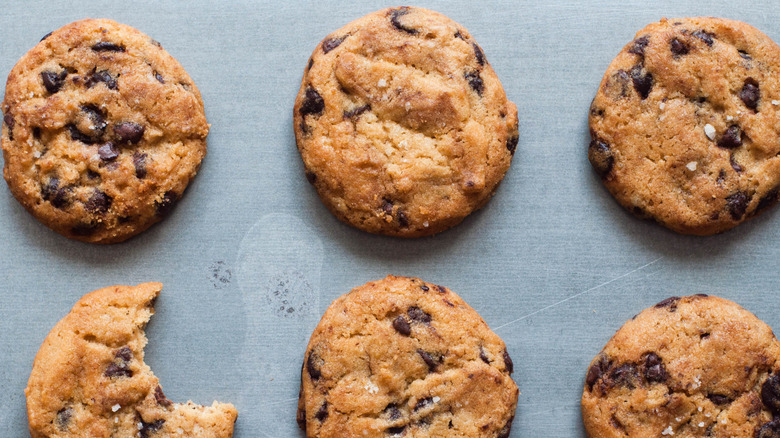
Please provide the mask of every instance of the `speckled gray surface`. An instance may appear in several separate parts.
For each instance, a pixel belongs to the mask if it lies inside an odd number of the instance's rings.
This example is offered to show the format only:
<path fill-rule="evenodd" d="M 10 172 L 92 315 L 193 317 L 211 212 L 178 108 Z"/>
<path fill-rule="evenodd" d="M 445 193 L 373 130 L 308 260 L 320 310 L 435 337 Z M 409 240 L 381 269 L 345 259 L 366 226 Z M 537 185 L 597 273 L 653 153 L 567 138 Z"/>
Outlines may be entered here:
<path fill-rule="evenodd" d="M 240 411 L 235 437 L 301 437 L 294 422 L 300 363 L 308 337 L 328 303 L 353 287 L 389 274 L 412 275 L 450 287 L 474 307 L 506 342 L 515 364 L 515 378 L 521 391 L 512 437 L 583 437 L 579 401 L 586 365 L 613 333 L 632 315 L 670 295 L 709 293 L 735 300 L 777 329 L 780 325 L 777 261 L 780 257 L 780 211 L 772 211 L 725 234 L 706 238 L 681 236 L 626 214 L 603 188 L 586 160 L 588 107 L 607 64 L 642 26 L 663 17 L 709 15 L 744 20 L 780 42 L 780 10 L 774 0 L 733 1 L 431 1 L 414 4 L 442 12 L 467 27 L 481 45 L 520 113 L 520 141 L 513 165 L 493 201 L 456 228 L 433 237 L 410 241 L 368 235 L 343 225 L 327 212 L 305 179 L 294 141 L 290 114 L 305 63 L 316 44 L 331 31 L 364 14 L 394 4 L 371 1 L 252 2 L 248 1 L 86 2 L 37 0 L 2 4 L 0 58 L 2 76 L 47 32 L 82 17 L 107 17 L 136 27 L 158 40 L 182 63 L 202 91 L 210 124 L 209 151 L 199 174 L 170 218 L 128 242 L 112 246 L 93 246 L 65 239 L 41 226 L 12 197 L 3 183 L 0 192 L 0 437 L 28 437 L 23 391 L 35 353 L 48 331 L 82 294 L 107 285 L 159 281 L 165 286 L 148 331 L 147 359 L 173 401 L 232 401 Z"/>

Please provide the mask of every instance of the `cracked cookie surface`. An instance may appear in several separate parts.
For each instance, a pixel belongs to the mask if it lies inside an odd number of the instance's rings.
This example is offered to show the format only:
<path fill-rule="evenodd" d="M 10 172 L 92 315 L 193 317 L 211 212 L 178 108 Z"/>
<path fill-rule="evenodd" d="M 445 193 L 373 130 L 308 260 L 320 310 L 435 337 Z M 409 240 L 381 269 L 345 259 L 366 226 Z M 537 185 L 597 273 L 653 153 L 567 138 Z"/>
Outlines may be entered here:
<path fill-rule="evenodd" d="M 513 365 L 504 343 L 471 307 L 447 288 L 411 278 L 389 276 L 383 280 L 368 283 L 335 300 L 327 310 L 312 335 L 304 359 L 298 415 L 299 424 L 309 437 L 383 437 L 509 437 L 519 391 L 510 376 Z"/>
<path fill-rule="evenodd" d="M 14 197 L 43 224 L 70 238 L 97 243 L 119 242 L 141 232 L 168 214 L 196 173 L 206 152 L 206 138 L 209 129 L 199 91 L 179 63 L 156 42 L 136 29 L 106 19 L 86 19 L 69 24 L 46 36 L 18 62 L 9 75 L 3 105 L 2 147 L 5 162 L 4 176 Z"/>
<path fill-rule="evenodd" d="M 98 290 L 82 297 L 68 314 L 56 324 L 44 341 L 36 356 L 26 390 L 28 419 L 32 438 L 144 438 L 167 437 L 228 438 L 232 436 L 237 413 L 233 405 L 214 402 L 209 408 L 189 402 L 183 404 L 173 403 L 164 396 L 157 378 L 143 361 L 146 339 L 143 329 L 153 313 L 153 304 L 163 286 L 158 283 L 146 283 L 136 286 L 114 286 Z"/>
<path fill-rule="evenodd" d="M 517 111 L 515 105 L 507 100 L 504 90 L 481 48 L 464 28 L 443 15 L 422 8 L 402 7 L 381 10 L 359 19 L 332 33 L 319 44 L 309 60 L 294 107 L 294 130 L 308 180 L 314 186 L 325 205 L 342 221 L 369 232 L 404 237 L 418 237 L 433 234 L 454 226 L 490 199 L 508 169 L 518 141 Z"/>
<path fill-rule="evenodd" d="M 643 28 L 610 64 L 590 109 L 589 121 L 592 140 L 588 152 L 589 160 L 605 185 L 622 206 L 639 217 L 651 218 L 674 231 L 687 234 L 708 235 L 728 230 L 776 203 L 780 187 L 780 48 L 762 32 L 744 23 L 726 19 L 701 17 L 663 20 Z"/>
<path fill-rule="evenodd" d="M 589 367 L 581 400 L 583 421 L 589 437 L 728 437 L 765 438 L 776 437 L 780 427 L 780 346 L 771 329 L 751 313 L 731 301 L 712 296 L 695 295 L 669 298 L 642 312 L 627 322 L 610 340 Z"/>

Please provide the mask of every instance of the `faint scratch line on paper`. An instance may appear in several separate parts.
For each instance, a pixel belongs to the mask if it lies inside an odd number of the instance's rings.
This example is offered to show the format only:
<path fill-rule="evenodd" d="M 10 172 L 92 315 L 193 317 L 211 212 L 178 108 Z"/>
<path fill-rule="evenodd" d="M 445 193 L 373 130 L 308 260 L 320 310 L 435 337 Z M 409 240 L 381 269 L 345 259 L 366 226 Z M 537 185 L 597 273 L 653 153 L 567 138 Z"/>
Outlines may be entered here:
<path fill-rule="evenodd" d="M 559 301 L 518 318 L 514 320 L 494 328 L 493 330 L 498 330 L 502 328 L 515 323 L 544 311 L 578 297 L 610 284 L 648 267 L 661 260 L 664 257 L 659 257 L 654 260 L 631 271 L 621 275 L 608 281 L 576 294 Z"/>

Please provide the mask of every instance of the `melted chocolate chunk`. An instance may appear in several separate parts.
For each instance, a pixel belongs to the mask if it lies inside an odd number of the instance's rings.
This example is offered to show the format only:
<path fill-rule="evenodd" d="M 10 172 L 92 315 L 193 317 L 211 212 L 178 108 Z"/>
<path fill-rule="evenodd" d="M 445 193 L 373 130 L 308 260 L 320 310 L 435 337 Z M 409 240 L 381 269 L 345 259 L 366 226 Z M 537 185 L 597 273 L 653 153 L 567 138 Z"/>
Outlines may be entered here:
<path fill-rule="evenodd" d="M 744 171 L 744 168 L 739 164 L 735 161 L 735 158 L 733 152 L 730 156 L 730 163 L 732 167 L 736 172 L 740 173 Z"/>
<path fill-rule="evenodd" d="M 596 172 L 601 178 L 605 178 L 611 171 L 614 165 L 614 158 L 610 146 L 604 141 L 595 137 L 589 144 L 588 153 L 588 158 L 592 166 Z"/>
<path fill-rule="evenodd" d="M 752 196 L 750 196 L 744 192 L 737 192 L 727 197 L 726 198 L 726 206 L 733 220 L 740 220 L 744 215 L 751 200 Z"/>
<path fill-rule="evenodd" d="M 644 71 L 640 65 L 635 65 L 630 72 L 634 88 L 640 96 L 642 100 L 646 99 L 651 91 L 653 86 L 653 76 L 648 72 Z"/>
<path fill-rule="evenodd" d="M 505 366 L 509 374 L 513 374 L 513 362 L 510 356 L 509 355 L 507 350 L 504 350 L 502 354 Z"/>
<path fill-rule="evenodd" d="M 428 324 L 432 321 L 431 315 L 425 312 L 418 307 L 413 306 L 408 309 L 407 313 L 412 320 L 418 322 Z"/>
<path fill-rule="evenodd" d="M 365 112 L 370 110 L 371 106 L 368 104 L 360 106 L 359 106 L 349 111 L 344 111 L 343 113 L 343 117 L 348 119 L 352 118 L 356 118 L 358 117 Z"/>
<path fill-rule="evenodd" d="M 421 357 L 425 363 L 428 367 L 430 372 L 435 372 L 439 364 L 442 360 L 442 358 L 435 358 L 432 354 L 425 351 L 421 349 L 417 349 L 417 352 Z"/>
<path fill-rule="evenodd" d="M 422 291 L 426 292 L 429 291 L 429 287 L 425 285 L 421 285 L 420 287 Z"/>
<path fill-rule="evenodd" d="M 417 29 L 406 27 L 400 22 L 399 18 L 409 13 L 410 11 L 408 7 L 399 7 L 401 8 L 392 9 L 389 14 L 391 23 L 396 29 L 400 30 L 409 34 L 414 35 L 418 33 Z"/>
<path fill-rule="evenodd" d="M 690 50 L 689 46 L 684 42 L 677 38 L 673 38 L 670 42 L 670 49 L 675 59 L 678 59 L 680 56 L 688 54 Z"/>
<path fill-rule="evenodd" d="M 56 424 L 60 430 L 66 430 L 69 423 L 73 415 L 73 411 L 71 407 L 67 407 L 60 410 L 56 413 Z"/>
<path fill-rule="evenodd" d="M 506 145 L 507 150 L 509 151 L 512 156 L 515 152 L 519 141 L 519 135 L 512 135 L 508 137 Z"/>
<path fill-rule="evenodd" d="M 472 72 L 466 72 L 464 76 L 467 81 L 472 89 L 480 96 L 482 95 L 484 89 L 484 85 L 483 81 L 480 76 L 480 71 L 474 71 Z"/>
<path fill-rule="evenodd" d="M 320 94 L 314 89 L 308 86 L 305 91 L 305 96 L 302 104 L 299 111 L 301 116 L 305 117 L 307 115 L 318 115 L 322 113 L 325 107 L 324 101 Z"/>
<path fill-rule="evenodd" d="M 693 31 L 692 35 L 697 38 L 701 39 L 706 45 L 710 47 L 713 45 L 714 41 L 715 34 L 702 30 L 698 30 L 694 32 Z"/>
<path fill-rule="evenodd" d="M 133 162 L 135 169 L 135 174 L 138 179 L 142 179 L 146 177 L 147 173 L 146 164 L 147 154 L 138 152 L 135 152 L 133 156 Z"/>
<path fill-rule="evenodd" d="M 155 202 L 156 210 L 157 215 L 162 216 L 166 216 L 170 214 L 174 206 L 178 200 L 178 195 L 173 191 L 167 191 L 163 196 L 162 200 Z"/>
<path fill-rule="evenodd" d="M 164 79 L 160 73 L 155 70 L 154 72 L 153 70 L 153 75 L 158 82 L 162 84 L 166 84 L 165 83 Z"/>
<path fill-rule="evenodd" d="M 41 72 L 41 76 L 44 86 L 49 93 L 53 94 L 59 91 L 63 85 L 68 72 L 64 70 L 59 73 L 48 71 Z"/>
<path fill-rule="evenodd" d="M 392 325 L 395 330 L 399 333 L 405 336 L 410 336 L 411 332 L 411 327 L 409 323 L 403 315 L 399 315 L 398 317 L 394 319 Z"/>
<path fill-rule="evenodd" d="M 491 362 L 489 358 L 487 356 L 483 348 L 484 347 L 480 347 L 480 351 L 479 356 L 482 361 L 487 364 L 490 364 Z"/>
<path fill-rule="evenodd" d="M 89 133 L 82 133 L 75 124 L 69 124 L 68 127 L 71 137 L 74 140 L 80 141 L 86 144 L 94 144 L 99 143 L 107 125 L 105 118 L 105 113 L 99 108 L 93 104 L 81 105 L 81 109 L 89 123 Z"/>
<path fill-rule="evenodd" d="M 39 42 L 42 41 L 43 41 L 53 34 L 53 31 L 49 32 L 42 37 Z"/>
<path fill-rule="evenodd" d="M 752 78 L 747 78 L 739 94 L 740 99 L 742 100 L 746 107 L 754 111 L 758 111 L 757 110 L 758 103 L 760 99 L 760 90 L 758 82 Z"/>
<path fill-rule="evenodd" d="M 95 190 L 88 200 L 84 205 L 85 209 L 91 213 L 96 214 L 102 214 L 108 211 L 110 207 L 112 202 L 112 198 L 105 193 L 97 189 Z"/>
<path fill-rule="evenodd" d="M 100 52 L 106 51 L 111 52 L 125 52 L 125 47 L 121 45 L 117 45 L 117 44 L 105 41 L 100 41 L 92 46 L 91 48 L 93 51 Z"/>
<path fill-rule="evenodd" d="M 136 144 L 142 140 L 145 130 L 144 126 L 131 122 L 121 122 L 113 127 L 114 132 L 116 139 L 119 143 L 123 143 Z"/>
<path fill-rule="evenodd" d="M 320 407 L 316 413 L 315 412 L 315 417 L 318 421 L 323 422 L 328 416 L 328 404 L 326 400 Z"/>
<path fill-rule="evenodd" d="M 419 399 L 416 403 L 414 409 L 415 412 L 433 404 L 433 400 L 432 397 L 427 397 L 425 398 Z"/>
<path fill-rule="evenodd" d="M 133 373 L 129 368 L 129 364 L 133 357 L 132 350 L 126 346 L 119 349 L 115 354 L 115 360 L 109 365 L 103 375 L 110 378 L 119 377 L 132 377 Z"/>
<path fill-rule="evenodd" d="M 758 430 L 755 434 L 755 438 L 780 438 L 780 420 L 774 418 L 774 420 L 763 425 Z"/>
<path fill-rule="evenodd" d="M 634 40 L 632 46 L 628 49 L 629 53 L 635 54 L 643 57 L 646 47 L 649 42 L 650 38 L 649 34 L 641 37 Z"/>
<path fill-rule="evenodd" d="M 41 188 L 41 195 L 44 200 L 50 202 L 55 208 L 62 209 L 70 204 L 69 195 L 72 190 L 68 187 L 60 187 L 60 180 L 56 177 L 49 179 L 48 183 Z"/>
<path fill-rule="evenodd" d="M 473 43 L 472 44 L 477 62 L 480 66 L 484 66 L 486 62 L 485 58 L 484 53 L 477 43 Z"/>
<path fill-rule="evenodd" d="M 390 428 L 386 429 L 386 433 L 392 436 L 394 436 L 401 435 L 405 430 L 406 426 L 404 425 L 405 426 L 388 427 Z"/>
<path fill-rule="evenodd" d="M 91 88 L 96 85 L 100 83 L 105 83 L 106 87 L 112 90 L 117 90 L 118 88 L 117 77 L 112 76 L 107 70 L 96 71 L 94 69 L 84 84 L 87 88 Z"/>
<path fill-rule="evenodd" d="M 155 399 L 158 405 L 165 407 L 168 407 L 172 405 L 172 403 L 164 394 L 160 386 L 158 385 L 155 389 L 155 394 L 154 392 Z"/>
<path fill-rule="evenodd" d="M 754 213 L 758 213 L 765 209 L 770 207 L 777 203 L 778 199 L 778 195 L 780 191 L 780 187 L 775 187 L 769 191 L 763 196 L 761 197 Z"/>
<path fill-rule="evenodd" d="M 141 421 L 141 428 L 139 429 L 139 433 L 141 438 L 149 438 L 150 435 L 155 433 L 161 429 L 165 423 L 165 419 L 159 419 L 149 423 Z"/>
<path fill-rule="evenodd" d="M 743 50 L 739 50 L 738 52 L 740 56 L 741 57 L 746 60 L 752 60 L 752 58 L 747 52 Z"/>
<path fill-rule="evenodd" d="M 326 54 L 328 53 L 340 45 L 345 39 L 349 37 L 349 35 L 343 35 L 345 36 L 338 37 L 328 38 L 323 41 L 322 46 L 323 53 Z"/>
<path fill-rule="evenodd" d="M 616 367 L 611 370 L 608 377 L 611 382 L 611 386 L 625 387 L 631 389 L 635 388 L 639 376 L 637 368 L 633 363 L 625 363 Z"/>
<path fill-rule="evenodd" d="M 644 362 L 644 373 L 645 379 L 649 382 L 665 382 L 668 376 L 662 360 L 656 353 L 651 352 L 646 354 Z"/>
<path fill-rule="evenodd" d="M 511 431 L 514 415 L 512 415 L 499 432 L 497 436 L 497 438 L 509 438 Z"/>
<path fill-rule="evenodd" d="M 313 172 L 307 170 L 306 172 L 305 170 L 305 176 L 307 180 L 310 184 L 314 185 L 317 179 L 317 175 Z"/>
<path fill-rule="evenodd" d="M 393 421 L 396 420 L 401 419 L 403 415 L 396 405 L 397 404 L 389 404 L 383 411 L 386 416 L 387 416 L 389 421 Z"/>
<path fill-rule="evenodd" d="M 306 362 L 306 369 L 312 380 L 318 380 L 321 376 L 321 360 L 313 351 L 309 356 Z"/>
<path fill-rule="evenodd" d="M 103 145 L 98 148 L 98 154 L 102 160 L 107 162 L 115 160 L 119 155 L 119 150 L 115 147 L 113 143 L 110 142 Z"/>
<path fill-rule="evenodd" d="M 718 140 L 717 145 L 722 148 L 729 149 L 733 149 L 742 145 L 743 143 L 740 126 L 736 125 L 731 125 L 721 136 Z"/>
<path fill-rule="evenodd" d="M 608 371 L 609 367 L 609 363 L 605 356 L 601 356 L 598 360 L 593 363 L 589 369 L 586 376 L 586 384 L 588 387 L 588 389 L 592 391 L 594 384 Z"/>
<path fill-rule="evenodd" d="M 780 374 L 773 374 L 766 379 L 761 388 L 761 399 L 764 405 L 776 415 L 780 414 Z"/>
<path fill-rule="evenodd" d="M 409 226 L 409 223 L 408 218 L 403 210 L 399 208 L 397 212 L 397 216 L 398 222 L 401 227 L 405 228 Z"/>
<path fill-rule="evenodd" d="M 706 397 L 716 405 L 723 405 L 728 404 L 732 402 L 731 398 L 725 395 L 719 394 L 708 394 Z"/>
<path fill-rule="evenodd" d="M 653 307 L 658 308 L 668 307 L 670 312 L 674 312 L 676 310 L 680 297 L 672 296 L 658 303 Z"/>

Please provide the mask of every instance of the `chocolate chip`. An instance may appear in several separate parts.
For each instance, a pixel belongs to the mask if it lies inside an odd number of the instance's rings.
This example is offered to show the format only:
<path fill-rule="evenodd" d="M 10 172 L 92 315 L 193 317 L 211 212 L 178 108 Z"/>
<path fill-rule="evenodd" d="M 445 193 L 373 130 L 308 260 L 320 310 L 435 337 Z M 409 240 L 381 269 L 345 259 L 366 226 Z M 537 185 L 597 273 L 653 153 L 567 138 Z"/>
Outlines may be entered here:
<path fill-rule="evenodd" d="M 515 152 L 519 141 L 519 135 L 512 135 L 508 137 L 506 145 L 507 150 L 509 151 L 512 156 Z"/>
<path fill-rule="evenodd" d="M 432 321 L 431 315 L 425 312 L 418 307 L 413 306 L 408 309 L 407 313 L 412 320 L 422 323 L 428 324 Z"/>
<path fill-rule="evenodd" d="M 313 58 L 309 58 L 309 60 L 307 66 L 307 71 L 311 69 L 314 63 Z"/>
<path fill-rule="evenodd" d="M 390 404 L 384 409 L 384 413 L 388 418 L 388 420 L 391 421 L 397 420 L 402 418 L 403 414 L 401 412 L 395 404 Z"/>
<path fill-rule="evenodd" d="M 483 81 L 480 76 L 480 71 L 474 71 L 472 72 L 466 72 L 464 76 L 467 81 L 472 89 L 477 92 L 478 95 L 481 96 L 484 89 Z"/>
<path fill-rule="evenodd" d="M 66 430 L 69 423 L 73 415 L 73 411 L 71 407 L 67 407 L 60 410 L 56 413 L 56 421 L 58 428 L 62 430 Z"/>
<path fill-rule="evenodd" d="M 750 202 L 752 197 L 744 192 L 737 192 L 727 197 L 726 198 L 726 206 L 733 220 L 739 220 L 743 217 Z"/>
<path fill-rule="evenodd" d="M 490 361 L 485 352 L 483 348 L 483 347 L 480 346 L 480 351 L 479 356 L 482 361 L 487 364 L 490 364 L 491 361 Z"/>
<path fill-rule="evenodd" d="M 642 100 L 646 99 L 651 91 L 653 86 L 653 76 L 648 72 L 644 72 L 642 67 L 639 65 L 635 65 L 630 72 L 634 88 L 640 96 Z"/>
<path fill-rule="evenodd" d="M 48 201 L 56 208 L 62 209 L 70 204 L 69 195 L 72 190 L 68 187 L 60 187 L 60 182 L 57 176 L 49 179 L 46 185 L 42 186 L 41 193 L 42 198 L 46 201 Z"/>
<path fill-rule="evenodd" d="M 100 174 L 96 172 L 89 169 L 88 169 L 86 174 L 88 179 L 93 180 L 94 180 L 100 177 Z"/>
<path fill-rule="evenodd" d="M 41 72 L 41 76 L 44 86 L 49 93 L 53 94 L 59 91 L 63 85 L 65 79 L 67 75 L 67 71 L 63 70 L 62 72 L 58 73 L 50 71 Z"/>
<path fill-rule="evenodd" d="M 643 57 L 646 47 L 649 44 L 650 36 L 648 35 L 640 37 L 634 40 L 632 45 L 627 52 L 638 55 Z"/>
<path fill-rule="evenodd" d="M 347 119 L 360 116 L 362 114 L 367 111 L 371 109 L 371 106 L 368 104 L 360 106 L 359 106 L 349 111 L 344 111 L 343 113 L 343 117 Z"/>
<path fill-rule="evenodd" d="M 4 115 L 3 119 L 4 123 L 8 126 L 9 130 L 9 135 L 11 130 L 12 131 L 15 125 L 15 121 L 11 113 L 7 111 Z"/>
<path fill-rule="evenodd" d="M 598 360 L 593 363 L 589 369 L 586 376 L 586 384 L 589 390 L 592 390 L 595 383 L 608 371 L 609 367 L 609 363 L 605 356 L 601 356 Z"/>
<path fill-rule="evenodd" d="M 726 173 L 724 169 L 721 169 L 719 172 L 717 179 L 716 177 L 716 183 L 719 185 L 723 185 L 721 184 L 725 181 L 726 175 Z"/>
<path fill-rule="evenodd" d="M 755 438 L 780 438 L 780 420 L 776 419 L 762 425 L 760 429 L 755 433 Z"/>
<path fill-rule="evenodd" d="M 425 285 L 421 285 L 420 288 L 425 292 L 429 291 L 429 287 Z"/>
<path fill-rule="evenodd" d="M 483 52 L 479 45 L 474 42 L 472 44 L 477 62 L 480 66 L 484 66 L 486 62 L 486 60 Z"/>
<path fill-rule="evenodd" d="M 132 377 L 133 373 L 129 366 L 129 362 L 133 359 L 133 354 L 130 348 L 125 346 L 119 349 L 115 354 L 115 360 L 109 365 L 104 373 L 105 376 L 110 378 L 119 377 Z"/>
<path fill-rule="evenodd" d="M 328 404 L 326 400 L 320 407 L 316 413 L 315 412 L 315 417 L 318 421 L 323 422 L 328 416 Z"/>
<path fill-rule="evenodd" d="M 778 195 L 780 191 L 780 187 L 775 187 L 768 191 L 765 195 L 761 197 L 754 213 L 758 213 L 763 210 L 772 206 L 777 203 L 778 199 Z"/>
<path fill-rule="evenodd" d="M 53 34 L 53 31 L 49 32 L 42 37 L 39 42 L 42 41 L 43 41 Z"/>
<path fill-rule="evenodd" d="M 736 172 L 740 173 L 744 171 L 744 168 L 739 164 L 735 161 L 735 157 L 733 153 L 730 156 L 730 163 L 732 167 Z"/>
<path fill-rule="evenodd" d="M 138 152 L 135 152 L 133 156 L 133 162 L 135 169 L 135 174 L 138 179 L 142 179 L 146 177 L 147 173 L 146 164 L 147 154 Z"/>
<path fill-rule="evenodd" d="M 308 182 L 313 185 L 316 181 L 317 180 L 317 176 L 316 174 L 312 172 L 307 170 L 306 172 L 305 170 L 305 176 Z"/>
<path fill-rule="evenodd" d="M 680 297 L 673 296 L 666 299 L 665 299 L 658 303 L 653 307 L 658 308 L 668 307 L 670 312 L 674 312 L 676 310 L 678 302 L 680 299 Z"/>
<path fill-rule="evenodd" d="M 758 110 L 757 109 L 758 103 L 760 99 L 760 90 L 758 82 L 752 78 L 747 78 L 739 94 L 740 99 L 742 100 L 746 107 L 754 111 Z"/>
<path fill-rule="evenodd" d="M 425 398 L 419 399 L 416 403 L 414 409 L 415 412 L 433 404 L 433 400 L 432 397 L 427 397 Z"/>
<path fill-rule="evenodd" d="M 409 336 L 411 333 L 411 327 L 409 323 L 403 315 L 399 315 L 398 317 L 394 319 L 392 325 L 395 330 L 399 333 L 405 336 Z"/>
<path fill-rule="evenodd" d="M 780 414 L 780 374 L 773 374 L 766 379 L 761 388 L 761 399 L 764 405 L 774 413 L 776 414 Z"/>
<path fill-rule="evenodd" d="M 399 18 L 409 13 L 410 12 L 409 7 L 402 7 L 393 9 L 389 12 L 391 24 L 397 29 L 410 34 L 414 35 L 419 32 L 415 29 L 407 27 L 400 23 Z"/>
<path fill-rule="evenodd" d="M 706 45 L 710 47 L 712 46 L 714 42 L 713 37 L 714 39 L 715 34 L 702 30 L 698 30 L 694 32 L 693 31 L 692 35 L 702 40 Z"/>
<path fill-rule="evenodd" d="M 503 350 L 502 356 L 504 361 L 505 367 L 509 374 L 513 374 L 513 362 L 510 356 L 509 355 L 507 350 Z"/>
<path fill-rule="evenodd" d="M 131 361 L 133 357 L 133 353 L 131 349 L 127 346 L 125 346 L 116 351 L 115 354 L 115 358 L 125 362 L 129 362 Z"/>
<path fill-rule="evenodd" d="M 158 385 L 155 389 L 155 394 L 154 392 L 155 399 L 158 405 L 165 407 L 168 407 L 172 405 L 172 403 L 164 394 L 160 386 Z"/>
<path fill-rule="evenodd" d="M 97 71 L 93 70 L 90 74 L 85 83 L 86 88 L 91 88 L 99 83 L 104 83 L 106 87 L 112 90 L 118 89 L 117 78 L 113 76 L 106 70 Z"/>
<path fill-rule="evenodd" d="M 620 69 L 611 75 L 604 85 L 604 92 L 614 100 L 628 96 L 630 88 L 633 86 L 633 81 L 630 74 L 624 70 Z"/>
<path fill-rule="evenodd" d="M 119 150 L 115 147 L 113 143 L 110 142 L 103 145 L 98 148 L 98 154 L 102 160 L 107 162 L 115 160 L 119 155 Z"/>
<path fill-rule="evenodd" d="M 135 144 L 139 142 L 143 137 L 145 130 L 144 126 L 138 124 L 133 122 L 122 122 L 115 125 L 113 128 L 116 138 L 119 143 L 126 143 Z"/>
<path fill-rule="evenodd" d="M 162 84 L 165 84 L 164 78 L 155 70 L 154 72 L 153 70 L 153 75 L 158 82 Z"/>
<path fill-rule="evenodd" d="M 106 212 L 110 207 L 112 202 L 112 198 L 105 193 L 97 189 L 95 190 L 88 200 L 84 205 L 85 209 L 91 213 L 96 214 L 102 214 Z"/>
<path fill-rule="evenodd" d="M 614 163 L 614 158 L 610 146 L 604 141 L 595 137 L 589 144 L 588 153 L 588 158 L 592 166 L 596 172 L 601 178 L 605 178 L 612 170 Z"/>
<path fill-rule="evenodd" d="M 404 425 L 405 426 L 388 427 L 390 428 L 386 429 L 386 433 L 392 436 L 394 436 L 401 435 L 405 430 L 406 426 Z"/>
<path fill-rule="evenodd" d="M 305 92 L 305 96 L 302 104 L 299 111 L 302 117 L 304 117 L 311 114 L 318 115 L 322 113 L 325 107 L 324 101 L 320 94 L 314 89 L 308 86 Z"/>
<path fill-rule="evenodd" d="M 403 210 L 399 208 L 397 211 L 397 218 L 400 226 L 404 228 L 408 227 L 409 226 L 409 222 L 408 218 Z"/>
<path fill-rule="evenodd" d="M 321 364 L 321 360 L 313 351 L 307 359 L 306 364 L 306 368 L 312 380 L 318 380 L 321 376 L 321 370 L 320 368 Z"/>
<path fill-rule="evenodd" d="M 159 419 L 149 423 L 141 421 L 141 428 L 139 429 L 139 433 L 141 438 L 149 438 L 150 434 L 152 434 L 158 431 L 164 426 L 165 420 L 163 419 Z"/>
<path fill-rule="evenodd" d="M 706 397 L 716 405 L 724 405 L 729 403 L 733 400 L 729 397 L 725 395 L 719 394 L 707 394 L 707 396 Z"/>
<path fill-rule="evenodd" d="M 746 60 L 752 60 L 752 58 L 747 52 L 743 50 L 739 50 L 738 52 L 740 56 L 741 57 Z"/>
<path fill-rule="evenodd" d="M 662 360 L 656 353 L 651 352 L 646 354 L 644 362 L 644 373 L 645 379 L 649 382 L 665 382 L 668 376 Z"/>
<path fill-rule="evenodd" d="M 690 49 L 686 43 L 682 41 L 677 38 L 673 38 L 670 42 L 670 49 L 675 59 L 679 58 L 680 56 L 685 55 L 689 53 Z"/>
<path fill-rule="evenodd" d="M 88 144 L 94 144 L 99 142 L 107 125 L 104 113 L 100 108 L 92 104 L 82 105 L 81 109 L 89 123 L 89 134 L 82 133 L 75 124 L 69 124 L 68 127 L 72 139 Z"/>
<path fill-rule="evenodd" d="M 89 236 L 93 234 L 98 230 L 99 226 L 96 224 L 80 224 L 71 228 L 71 233 L 76 236 Z"/>
<path fill-rule="evenodd" d="M 609 378 L 612 386 L 616 386 L 625 387 L 631 389 L 635 388 L 638 377 L 639 376 L 636 365 L 632 363 L 626 363 L 612 369 L 609 374 Z"/>
<path fill-rule="evenodd" d="M 156 210 L 157 215 L 162 217 L 166 216 L 171 213 L 175 204 L 178 200 L 178 195 L 173 191 L 167 191 L 163 196 L 162 200 L 155 202 Z"/>
<path fill-rule="evenodd" d="M 322 44 L 322 49 L 324 54 L 328 53 L 340 45 L 349 35 L 348 34 L 343 36 L 339 37 L 326 38 Z"/>
<path fill-rule="evenodd" d="M 121 45 L 118 45 L 114 43 L 104 41 L 100 41 L 91 47 L 92 50 L 98 52 L 106 51 L 113 52 L 125 52 L 125 47 Z"/>
<path fill-rule="evenodd" d="M 512 415 L 499 432 L 497 436 L 497 438 L 509 438 L 511 431 L 514 415 Z"/>
<path fill-rule="evenodd" d="M 433 355 L 421 349 L 417 349 L 417 352 L 421 357 L 425 363 L 428 367 L 430 372 L 435 372 L 438 366 L 441 361 L 441 358 L 436 359 Z"/>

